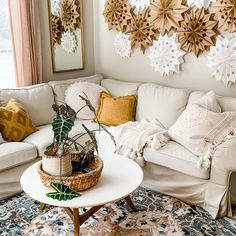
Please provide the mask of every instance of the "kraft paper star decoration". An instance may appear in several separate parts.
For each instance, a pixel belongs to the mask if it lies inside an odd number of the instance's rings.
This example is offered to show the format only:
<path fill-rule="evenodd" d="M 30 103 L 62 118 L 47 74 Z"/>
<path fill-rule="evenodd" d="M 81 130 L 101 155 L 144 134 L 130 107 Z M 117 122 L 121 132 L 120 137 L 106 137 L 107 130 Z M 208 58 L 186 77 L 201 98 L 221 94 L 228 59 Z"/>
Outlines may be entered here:
<path fill-rule="evenodd" d="M 161 75 L 162 76 L 169 75 L 170 73 L 179 72 L 179 69 L 180 65 L 183 61 L 183 57 L 186 53 L 180 49 L 180 45 L 177 41 L 178 38 L 176 33 L 175 32 L 172 36 L 168 36 L 166 33 L 164 36 L 159 36 L 159 38 L 158 39 L 154 41 L 153 46 L 150 47 L 150 52 L 149 57 L 151 61 L 151 65 L 153 66 L 155 71 L 158 71 Z"/>
<path fill-rule="evenodd" d="M 132 50 L 131 47 L 131 43 L 128 36 L 121 32 L 120 32 L 116 34 L 114 42 L 115 49 L 118 55 L 122 58 L 129 58 L 131 54 Z"/>
<path fill-rule="evenodd" d="M 122 31 L 122 32 L 126 31 L 127 26 L 130 22 L 131 18 L 131 12 L 130 14 L 131 9 L 131 5 L 129 4 L 128 0 L 107 0 L 105 4 L 105 7 L 103 13 L 104 18 L 105 16 L 105 21 L 108 25 L 109 30 L 113 30 Z"/>
<path fill-rule="evenodd" d="M 216 2 L 212 4 L 212 9 L 215 14 L 215 19 L 219 21 L 219 29 L 223 30 L 227 30 L 230 32 L 235 32 L 236 30 L 236 1 L 234 0 L 217 0 Z"/>
<path fill-rule="evenodd" d="M 56 16 L 51 14 L 51 22 L 52 30 L 52 34 L 53 46 L 56 43 L 60 44 L 61 42 L 61 38 L 63 31 L 64 33 L 64 27 L 63 29 L 62 23 L 59 17 Z"/>
<path fill-rule="evenodd" d="M 154 40 L 155 40 L 158 35 L 158 31 L 153 29 L 153 25 L 149 23 L 148 19 L 149 15 L 149 11 L 147 9 L 142 12 L 143 13 L 135 14 L 132 10 L 131 12 L 132 16 L 130 25 L 129 26 L 127 33 L 131 42 L 131 45 L 132 49 L 140 47 L 143 53 L 145 53 L 145 51 L 148 47 L 152 45 L 153 41 Z"/>
<path fill-rule="evenodd" d="M 62 0 L 61 2 L 62 6 L 61 7 L 61 14 L 60 19 L 61 17 L 62 24 L 66 31 L 72 31 L 76 30 L 76 28 L 80 27 L 80 23 L 81 19 L 80 18 L 80 14 L 79 1 L 77 0 Z"/>
<path fill-rule="evenodd" d="M 216 45 L 213 47 L 211 47 L 210 52 L 207 58 L 208 58 L 208 65 L 211 69 L 213 73 L 213 75 L 216 79 L 218 81 L 222 81 L 225 85 L 226 86 L 231 86 L 231 84 L 236 82 L 236 33 L 227 37 L 219 36 L 217 39 Z"/>
<path fill-rule="evenodd" d="M 204 51 L 210 50 L 210 46 L 216 45 L 215 44 L 215 42 L 217 34 L 217 23 L 219 22 L 213 19 L 213 14 L 207 13 L 207 11 L 203 8 L 199 8 L 201 9 L 192 9 L 189 11 L 184 13 L 184 19 L 185 20 L 180 23 L 180 28 L 178 29 L 179 39 L 180 44 L 182 49 L 188 52 L 193 52 L 197 57 Z"/>
<path fill-rule="evenodd" d="M 179 27 L 179 23 L 183 20 L 183 18 L 182 14 L 189 9 L 188 8 L 188 7 L 184 5 L 182 0 L 153 0 L 151 3 L 150 10 L 150 14 L 149 23 L 154 25 L 154 29 L 156 29 L 163 35 L 171 30 L 174 30 Z"/>
<path fill-rule="evenodd" d="M 141 12 L 145 9 L 150 6 L 150 0 L 129 0 L 129 2 L 131 6 L 136 8 L 137 12 Z"/>

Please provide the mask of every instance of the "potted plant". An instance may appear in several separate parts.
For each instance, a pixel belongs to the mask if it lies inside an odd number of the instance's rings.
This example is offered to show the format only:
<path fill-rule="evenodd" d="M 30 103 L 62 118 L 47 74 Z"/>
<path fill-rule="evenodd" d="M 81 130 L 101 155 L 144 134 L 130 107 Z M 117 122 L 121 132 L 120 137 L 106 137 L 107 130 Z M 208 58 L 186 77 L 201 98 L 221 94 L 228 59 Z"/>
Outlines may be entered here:
<path fill-rule="evenodd" d="M 69 106 L 65 104 L 58 105 L 54 104 L 53 108 L 57 115 L 52 124 L 52 129 L 54 133 L 53 143 L 47 147 L 42 159 L 42 166 L 39 170 L 40 176 L 42 181 L 45 186 L 53 188 L 56 192 L 48 193 L 47 196 L 60 200 L 67 200 L 80 195 L 70 187 L 74 184 L 63 184 L 66 183 L 70 183 L 70 180 L 75 182 L 74 180 L 75 176 L 72 176 L 73 169 L 83 177 L 85 173 L 93 172 L 89 165 L 93 162 L 97 162 L 102 161 L 97 157 L 95 157 L 95 150 L 98 154 L 98 149 L 95 134 L 96 131 L 104 130 L 109 134 L 115 144 L 114 138 L 104 126 L 98 122 L 99 128 L 95 130 L 89 130 L 83 123 L 82 125 L 84 132 L 79 133 L 72 137 L 69 137 L 69 133 L 73 127 L 77 115 L 83 108 L 88 107 L 93 112 L 96 118 L 96 112 L 85 93 L 84 96 L 80 96 L 81 99 L 85 101 L 85 105 L 81 109 L 76 112 Z M 85 143 L 81 143 L 80 139 L 87 134 L 88 139 Z M 72 158 L 76 165 L 72 169 Z M 101 163 L 99 167 L 101 172 L 102 167 Z M 66 181 L 62 181 L 63 177 Z M 93 159 L 97 158 L 97 160 Z"/>

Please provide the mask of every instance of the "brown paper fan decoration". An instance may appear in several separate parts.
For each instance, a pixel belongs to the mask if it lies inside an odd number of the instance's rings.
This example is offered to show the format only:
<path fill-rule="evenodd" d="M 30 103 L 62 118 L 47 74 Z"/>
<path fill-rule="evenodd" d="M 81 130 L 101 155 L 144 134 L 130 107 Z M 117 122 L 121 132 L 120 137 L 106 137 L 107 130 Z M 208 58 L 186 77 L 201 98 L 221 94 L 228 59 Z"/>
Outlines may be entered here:
<path fill-rule="evenodd" d="M 219 21 L 219 28 L 223 30 L 227 30 L 232 33 L 236 31 L 236 1 L 234 0 L 217 0 L 214 4 L 213 2 L 212 8 L 215 13 L 215 19 Z"/>
<path fill-rule="evenodd" d="M 61 42 L 61 38 L 63 31 L 64 33 L 64 27 L 63 29 L 62 23 L 59 17 L 55 16 L 56 15 L 51 14 L 51 20 L 52 32 L 52 36 L 53 46 L 56 43 L 60 44 Z"/>
<path fill-rule="evenodd" d="M 179 21 L 180 23 L 183 19 L 183 18 L 182 14 L 189 9 L 187 6 L 183 5 L 183 0 L 154 0 L 151 2 L 150 11 L 150 15 L 149 22 L 153 24 L 155 29 L 158 29 L 161 34 L 163 35 L 173 29 L 176 30 L 179 26 Z"/>
<path fill-rule="evenodd" d="M 153 25 L 149 23 L 148 19 L 149 15 L 149 11 L 148 9 L 136 15 L 131 9 L 131 16 L 132 14 L 131 22 L 128 29 L 127 33 L 131 42 L 131 47 L 134 48 L 140 47 L 143 53 L 144 53 L 147 48 L 153 44 L 153 40 L 155 40 L 159 34 L 158 31 L 153 29 Z"/>
<path fill-rule="evenodd" d="M 179 39 L 182 49 L 188 52 L 193 52 L 197 57 L 204 51 L 205 51 L 209 50 L 210 46 L 216 45 L 215 44 L 217 33 L 217 25 L 218 21 L 214 20 L 213 17 L 214 14 L 210 14 L 203 8 L 199 8 L 201 9 L 192 9 L 189 11 L 184 13 L 184 19 L 185 20 L 180 23 L 180 28 L 178 29 Z"/>
<path fill-rule="evenodd" d="M 80 14 L 79 1 L 77 0 L 62 0 L 61 3 L 61 17 L 62 24 L 66 32 L 67 31 L 73 31 L 77 28 L 80 27 L 80 21 L 81 23 Z"/>
<path fill-rule="evenodd" d="M 116 30 L 124 32 L 127 28 L 127 26 L 130 22 L 131 18 L 130 10 L 131 12 L 131 7 L 128 1 L 129 0 L 107 0 L 105 4 L 105 8 L 103 14 L 104 18 L 105 16 L 105 21 L 106 23 L 107 21 L 109 30 Z"/>

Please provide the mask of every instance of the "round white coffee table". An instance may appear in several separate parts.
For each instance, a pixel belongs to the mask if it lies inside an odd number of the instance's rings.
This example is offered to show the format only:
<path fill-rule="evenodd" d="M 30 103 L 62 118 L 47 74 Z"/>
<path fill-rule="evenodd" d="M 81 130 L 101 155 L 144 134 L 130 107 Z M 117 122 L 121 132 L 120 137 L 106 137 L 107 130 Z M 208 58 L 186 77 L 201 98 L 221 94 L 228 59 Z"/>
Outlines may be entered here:
<path fill-rule="evenodd" d="M 133 161 L 125 157 L 109 153 L 99 153 L 100 158 L 103 160 L 104 167 L 103 168 L 102 174 L 97 185 L 85 191 L 81 191 L 82 196 L 66 201 L 61 201 L 55 200 L 46 196 L 46 193 L 53 191 L 45 187 L 44 186 L 41 181 L 37 170 L 41 161 L 38 162 L 29 167 L 22 175 L 20 180 L 22 188 L 27 195 L 41 203 L 42 210 L 46 204 L 64 208 L 74 222 L 74 235 L 79 236 L 80 225 L 82 224 L 105 204 L 111 202 L 124 198 L 132 210 L 136 210 L 129 195 L 139 187 L 143 179 L 143 172 L 139 165 Z M 80 216 L 78 209 L 81 207 L 92 207 L 85 213 Z"/>

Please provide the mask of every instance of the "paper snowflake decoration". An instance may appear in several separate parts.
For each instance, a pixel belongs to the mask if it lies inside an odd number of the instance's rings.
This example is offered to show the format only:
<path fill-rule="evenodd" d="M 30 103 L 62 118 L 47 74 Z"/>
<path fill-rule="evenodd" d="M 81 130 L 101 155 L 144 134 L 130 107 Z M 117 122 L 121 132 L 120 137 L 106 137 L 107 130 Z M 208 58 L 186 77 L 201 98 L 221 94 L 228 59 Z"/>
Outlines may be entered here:
<path fill-rule="evenodd" d="M 215 2 L 215 0 L 187 0 L 189 6 L 192 7 L 201 8 L 203 7 L 207 9 L 209 6 L 211 2 Z"/>
<path fill-rule="evenodd" d="M 211 47 L 210 52 L 208 56 L 208 65 L 212 70 L 216 80 L 220 81 L 221 80 L 227 86 L 231 86 L 231 84 L 236 82 L 236 34 L 226 37 L 219 36 L 217 39 L 216 45 L 213 47 Z"/>
<path fill-rule="evenodd" d="M 151 61 L 151 65 L 153 66 L 155 71 L 160 71 L 158 72 L 162 75 L 160 76 L 168 75 L 171 73 L 180 71 L 179 70 L 179 65 L 183 62 L 183 58 L 182 58 L 185 54 L 185 52 L 180 49 L 180 44 L 177 40 L 177 35 L 175 32 L 172 36 L 168 36 L 166 33 L 164 36 L 159 36 L 159 38 L 158 39 L 154 41 L 153 46 L 150 47 L 150 52 L 149 57 Z"/>
<path fill-rule="evenodd" d="M 135 7 L 138 12 L 141 12 L 146 8 L 150 6 L 150 0 L 129 0 L 130 5 L 133 7 Z"/>
<path fill-rule="evenodd" d="M 51 11 L 52 15 L 59 17 L 61 13 L 61 0 L 51 0 Z"/>
<path fill-rule="evenodd" d="M 114 42 L 115 49 L 118 55 L 122 58 L 129 58 L 131 54 L 132 50 L 131 49 L 131 43 L 128 36 L 123 33 L 120 32 L 116 34 Z"/>
<path fill-rule="evenodd" d="M 72 32 L 67 32 L 69 31 L 62 33 L 61 44 L 63 49 L 68 53 L 74 53 L 77 47 L 77 40 L 75 34 Z"/>

